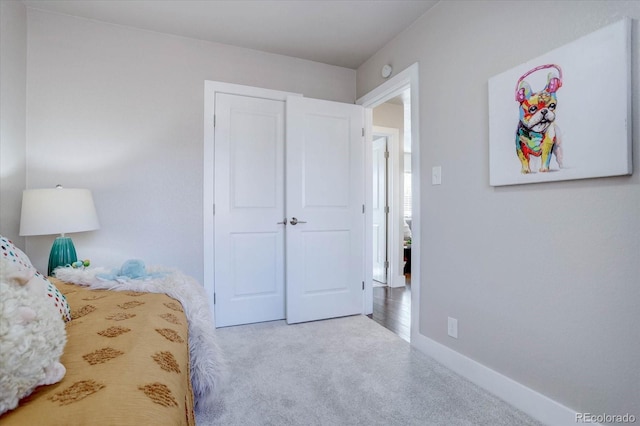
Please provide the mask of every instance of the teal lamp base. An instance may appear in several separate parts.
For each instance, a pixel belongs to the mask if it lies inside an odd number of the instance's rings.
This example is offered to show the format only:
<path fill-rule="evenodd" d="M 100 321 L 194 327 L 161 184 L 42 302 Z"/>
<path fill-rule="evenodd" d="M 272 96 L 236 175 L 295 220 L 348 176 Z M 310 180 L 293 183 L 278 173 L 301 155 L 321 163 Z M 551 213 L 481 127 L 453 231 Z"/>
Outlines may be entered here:
<path fill-rule="evenodd" d="M 57 267 L 71 265 L 72 263 L 77 261 L 77 256 L 75 248 L 71 238 L 63 236 L 59 236 L 54 242 L 50 253 L 47 276 L 53 276 L 54 271 Z"/>

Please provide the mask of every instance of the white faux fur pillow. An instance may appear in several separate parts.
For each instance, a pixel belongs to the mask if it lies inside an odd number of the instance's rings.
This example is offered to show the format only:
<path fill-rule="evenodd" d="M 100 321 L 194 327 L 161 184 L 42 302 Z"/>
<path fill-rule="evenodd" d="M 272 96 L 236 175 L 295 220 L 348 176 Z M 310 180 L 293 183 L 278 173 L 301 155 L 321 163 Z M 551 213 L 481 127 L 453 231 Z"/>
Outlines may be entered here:
<path fill-rule="evenodd" d="M 46 287 L 41 278 L 36 276 L 35 269 L 28 263 L 13 261 L 2 255 L 0 259 L 0 414 L 15 408 L 20 399 L 30 394 L 37 386 L 51 384 L 60 381 L 66 372 L 65 368 L 59 361 L 66 343 L 66 334 L 64 322 L 57 308 L 51 302 L 46 293 Z"/>

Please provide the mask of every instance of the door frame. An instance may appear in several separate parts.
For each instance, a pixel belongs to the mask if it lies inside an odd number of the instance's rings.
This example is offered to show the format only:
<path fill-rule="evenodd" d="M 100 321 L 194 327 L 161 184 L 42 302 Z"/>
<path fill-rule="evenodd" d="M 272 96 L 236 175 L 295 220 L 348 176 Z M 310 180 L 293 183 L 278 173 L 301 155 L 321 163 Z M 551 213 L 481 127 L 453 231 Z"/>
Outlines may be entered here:
<path fill-rule="evenodd" d="M 389 264 L 389 268 L 387 278 L 387 285 L 390 287 L 401 287 L 405 285 L 405 279 L 402 266 L 403 260 L 401 245 L 403 235 L 400 228 L 400 217 L 401 219 L 399 199 L 401 194 L 400 163 L 399 155 L 400 149 L 399 129 L 379 126 L 372 126 L 372 141 L 374 136 L 382 136 L 387 138 L 389 156 L 388 160 L 387 183 L 388 198 L 387 203 L 390 208 L 388 216 L 387 235 L 387 253 Z"/>
<path fill-rule="evenodd" d="M 203 156 L 203 274 L 204 280 L 203 284 L 208 297 L 215 328 L 215 277 L 214 273 L 215 255 L 214 247 L 215 243 L 215 220 L 214 216 L 215 210 L 215 190 L 214 136 L 215 94 L 221 93 L 282 101 L 286 102 L 287 96 L 302 96 L 302 94 L 274 90 L 221 82 L 205 80 L 204 91 L 204 133 Z"/>
<path fill-rule="evenodd" d="M 419 127 L 419 66 L 416 62 L 357 100 L 356 103 L 365 107 L 365 133 L 367 148 L 365 152 L 366 170 L 372 169 L 372 109 L 396 96 L 408 88 L 410 89 L 411 124 L 412 208 L 411 295 L 411 335 L 410 339 L 413 344 L 419 333 L 420 315 L 420 297 L 421 275 L 420 254 L 421 250 L 420 183 L 420 150 Z M 365 201 L 367 209 L 365 232 L 365 247 L 368 251 L 365 255 L 365 263 L 369 263 L 365 266 L 365 305 L 364 310 L 366 314 L 371 314 L 373 310 L 372 248 L 373 228 L 371 211 L 372 199 L 372 175 L 368 173 L 365 176 Z"/>

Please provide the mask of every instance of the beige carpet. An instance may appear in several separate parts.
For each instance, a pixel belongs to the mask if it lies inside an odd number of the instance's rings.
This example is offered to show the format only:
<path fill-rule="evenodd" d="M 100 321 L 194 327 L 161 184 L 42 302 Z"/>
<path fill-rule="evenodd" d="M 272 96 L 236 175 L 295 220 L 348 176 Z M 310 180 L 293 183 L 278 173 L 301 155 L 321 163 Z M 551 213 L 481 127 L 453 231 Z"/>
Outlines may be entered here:
<path fill-rule="evenodd" d="M 325 425 L 329 426 L 374 425 L 386 426 L 395 425 L 460 425 L 515 426 L 540 424 L 528 416 L 452 372 L 416 350 L 399 337 L 365 316 L 355 316 L 293 325 L 280 321 L 217 329 L 218 341 L 228 362 L 228 378 L 221 388 L 222 396 L 217 407 L 207 412 L 195 413 L 199 425 Z"/>

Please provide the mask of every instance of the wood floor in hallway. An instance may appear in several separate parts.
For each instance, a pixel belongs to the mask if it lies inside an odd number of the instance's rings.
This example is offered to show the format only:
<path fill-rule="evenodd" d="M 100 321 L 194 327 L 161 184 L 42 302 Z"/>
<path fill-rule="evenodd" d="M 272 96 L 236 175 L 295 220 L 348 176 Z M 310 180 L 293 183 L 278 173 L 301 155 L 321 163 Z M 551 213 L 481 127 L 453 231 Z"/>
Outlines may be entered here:
<path fill-rule="evenodd" d="M 367 316 L 392 331 L 408 342 L 410 341 L 411 307 L 411 294 L 410 275 L 407 275 L 407 284 L 403 287 L 392 288 L 386 286 L 373 288 L 373 314 Z"/>

